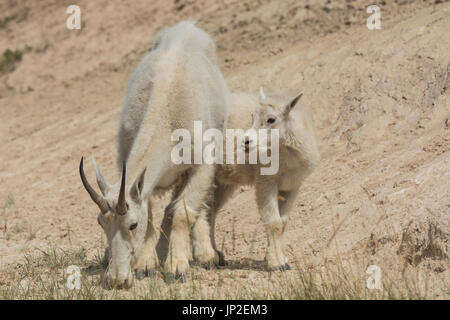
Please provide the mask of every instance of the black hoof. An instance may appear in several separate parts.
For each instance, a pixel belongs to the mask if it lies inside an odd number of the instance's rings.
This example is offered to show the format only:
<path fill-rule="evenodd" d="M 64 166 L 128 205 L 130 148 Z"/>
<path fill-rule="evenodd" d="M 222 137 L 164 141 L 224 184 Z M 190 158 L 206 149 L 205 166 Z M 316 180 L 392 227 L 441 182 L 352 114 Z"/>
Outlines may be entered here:
<path fill-rule="evenodd" d="M 186 275 L 183 271 L 181 274 L 177 274 L 177 280 L 181 283 L 186 283 L 187 279 Z"/>
<path fill-rule="evenodd" d="M 181 283 L 185 283 L 187 279 L 186 276 L 187 275 L 183 272 L 181 273 L 177 273 L 176 275 L 173 273 L 166 273 L 165 276 L 165 281 L 170 284 L 174 283 L 177 281 L 179 281 Z"/>
<path fill-rule="evenodd" d="M 165 276 L 165 281 L 170 284 L 174 283 L 175 281 L 175 274 L 171 273 L 166 273 Z"/>
<path fill-rule="evenodd" d="M 141 269 L 142 270 L 136 270 L 136 278 L 137 280 L 141 280 L 145 277 L 146 273 L 145 270 Z"/>
<path fill-rule="evenodd" d="M 214 268 L 214 263 L 212 262 L 207 262 L 209 263 L 204 263 L 200 266 L 203 266 L 201 267 L 207 270 L 210 270 Z"/>
<path fill-rule="evenodd" d="M 156 275 L 156 270 L 154 269 L 139 269 L 141 270 L 136 270 L 136 279 L 141 280 L 145 277 L 154 278 Z"/>
<path fill-rule="evenodd" d="M 156 270 L 154 269 L 151 269 L 147 270 L 147 276 L 150 278 L 154 278 L 156 275 Z"/>

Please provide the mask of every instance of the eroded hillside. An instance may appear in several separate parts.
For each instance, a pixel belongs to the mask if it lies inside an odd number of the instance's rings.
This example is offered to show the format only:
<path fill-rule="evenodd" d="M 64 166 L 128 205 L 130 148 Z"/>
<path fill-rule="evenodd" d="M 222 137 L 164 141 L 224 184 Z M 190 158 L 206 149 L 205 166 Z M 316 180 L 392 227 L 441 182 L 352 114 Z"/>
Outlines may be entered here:
<path fill-rule="evenodd" d="M 288 225 L 285 246 L 293 265 L 317 271 L 330 266 L 349 270 L 364 282 L 366 265 L 377 264 L 390 277 L 396 279 L 407 273 L 417 277 L 428 297 L 448 297 L 450 240 L 450 102 L 449 98 L 450 70 L 450 3 L 446 1 L 390 1 L 382 5 L 382 30 L 367 30 L 365 23 L 369 1 L 240 1 L 158 1 L 81 1 L 83 27 L 79 32 L 65 27 L 67 1 L 11 1 L 0 4 L 0 54 L 8 49 L 21 54 L 9 58 L 12 64 L 0 76 L 0 204 L 4 203 L 0 218 L 0 261 L 2 272 L 0 286 L 11 284 L 7 274 L 25 254 L 50 242 L 63 246 L 84 246 L 91 256 L 105 244 L 96 220 L 96 207 L 89 199 L 79 180 L 77 168 L 80 156 L 93 154 L 111 181 L 117 178 L 115 141 L 122 99 L 129 74 L 143 53 L 149 49 L 153 35 L 163 27 L 188 18 L 196 19 L 199 25 L 212 34 L 217 43 L 220 63 L 231 90 L 255 91 L 262 84 L 267 90 L 293 94 L 302 89 L 304 102 L 312 112 L 318 135 L 323 159 L 318 169 L 305 181 Z M 230 291 L 236 288 L 235 276 L 249 285 L 271 278 L 261 267 L 266 243 L 263 227 L 257 213 L 252 189 L 242 189 L 224 209 L 217 221 L 217 243 L 222 245 L 230 266 L 216 271 L 194 268 L 195 278 L 212 286 L 219 278 Z M 159 224 L 167 198 L 156 202 L 155 215 Z M 86 171 L 93 180 L 93 169 L 89 166 Z M 287 275 L 295 276 L 296 268 Z"/>

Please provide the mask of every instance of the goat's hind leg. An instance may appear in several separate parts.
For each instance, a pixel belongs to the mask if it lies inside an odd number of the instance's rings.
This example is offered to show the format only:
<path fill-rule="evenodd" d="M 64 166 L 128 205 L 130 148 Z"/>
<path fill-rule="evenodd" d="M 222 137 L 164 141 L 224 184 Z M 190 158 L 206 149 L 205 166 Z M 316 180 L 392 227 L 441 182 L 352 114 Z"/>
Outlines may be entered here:
<path fill-rule="evenodd" d="M 289 218 L 289 215 L 292 207 L 295 201 L 296 197 L 298 193 L 298 187 L 297 189 L 288 191 L 281 191 L 279 192 L 278 201 L 279 211 L 282 222 L 282 228 L 280 237 L 281 239 L 284 235 Z M 285 265 L 280 269 L 286 270 L 290 270 L 291 268 L 286 258 L 286 262 Z"/>
<path fill-rule="evenodd" d="M 191 234 L 193 257 L 195 262 L 207 269 L 210 269 L 216 265 L 220 264 L 220 257 L 218 252 L 214 248 L 210 236 L 210 231 L 211 225 L 208 216 L 210 208 L 202 208 L 198 217 L 192 229 Z"/>
<path fill-rule="evenodd" d="M 207 204 L 207 208 L 202 210 L 192 230 L 192 236 L 194 260 L 209 269 L 214 265 L 225 266 L 225 261 L 223 253 L 218 249 L 215 240 L 215 223 L 217 214 L 226 201 L 233 193 L 235 189 L 235 185 L 225 185 L 216 181 L 209 197 L 211 197 Z"/>
<path fill-rule="evenodd" d="M 217 247 L 215 239 L 215 224 L 217 216 L 222 208 L 230 197 L 232 196 L 234 192 L 238 185 L 229 185 L 222 184 L 216 181 L 217 188 L 215 188 L 214 193 L 214 202 L 212 210 L 210 210 L 210 236 L 213 248 L 217 253 L 219 257 L 219 265 L 223 267 L 226 263 L 223 253 Z"/>
<path fill-rule="evenodd" d="M 207 269 L 211 269 L 215 265 L 219 264 L 219 256 L 216 252 L 212 244 L 210 237 L 210 226 L 209 211 L 212 210 L 213 200 L 213 193 L 214 185 L 211 185 L 206 195 L 206 198 L 202 202 L 199 214 L 192 228 L 191 232 L 192 252 L 195 263 L 200 265 Z"/>

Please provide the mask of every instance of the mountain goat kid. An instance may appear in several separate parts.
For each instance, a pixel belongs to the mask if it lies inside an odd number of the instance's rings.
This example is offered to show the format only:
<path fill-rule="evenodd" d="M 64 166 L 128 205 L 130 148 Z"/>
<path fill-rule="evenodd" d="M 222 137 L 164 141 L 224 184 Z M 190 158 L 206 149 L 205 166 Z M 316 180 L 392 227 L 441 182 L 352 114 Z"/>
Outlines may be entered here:
<path fill-rule="evenodd" d="M 271 270 L 290 270 L 288 260 L 283 252 L 281 243 L 288 219 L 290 210 L 295 200 L 302 182 L 312 171 L 320 160 L 320 156 L 314 131 L 312 119 L 306 109 L 299 101 L 302 93 L 291 99 L 281 96 L 274 95 L 266 96 L 260 87 L 259 99 L 257 94 L 239 93 L 232 93 L 230 97 L 230 105 L 227 123 L 227 128 L 245 129 L 251 127 L 257 131 L 261 129 L 266 129 L 269 137 L 273 129 L 279 129 L 279 150 L 270 150 L 271 146 L 262 145 L 251 139 L 245 139 L 240 147 L 249 152 L 261 148 L 267 148 L 272 152 L 279 152 L 279 167 L 278 172 L 272 175 L 260 175 L 262 164 L 227 165 L 219 165 L 216 174 L 213 207 L 210 213 L 210 229 L 211 244 L 204 243 L 205 246 L 212 246 L 218 253 L 222 264 L 224 263 L 222 253 L 218 252 L 214 237 L 215 221 L 217 213 L 238 185 L 254 185 L 259 213 L 267 232 L 268 245 L 266 255 L 267 267 Z"/>
<path fill-rule="evenodd" d="M 98 220 L 108 239 L 109 263 L 106 273 L 106 281 L 114 286 L 130 288 L 132 281 L 132 270 L 136 271 L 136 277 L 141 278 L 159 266 L 159 260 L 155 249 L 157 237 L 152 218 L 150 196 L 157 191 L 168 190 L 177 185 L 166 213 L 170 224 L 161 236 L 167 241 L 168 252 L 163 266 L 170 279 L 179 278 L 184 281 L 190 255 L 189 246 L 190 227 L 199 220 L 207 218 L 206 214 L 201 214 L 204 201 L 214 180 L 215 169 L 213 165 L 174 164 L 171 160 L 172 141 L 171 136 L 175 129 L 184 128 L 192 134 L 195 120 L 201 121 L 204 128 L 223 129 L 226 122 L 228 91 L 222 75 L 217 65 L 215 44 L 208 34 L 195 26 L 193 22 L 183 21 L 159 33 L 154 42 L 152 50 L 145 55 L 132 74 L 128 84 L 120 124 L 118 139 L 118 164 L 122 171 L 122 178 L 114 186 L 108 183 L 94 162 L 98 185 L 102 194 L 97 194 L 87 181 L 83 169 L 83 158 L 80 164 L 80 174 L 84 186 L 101 211 Z M 215 258 L 213 251 L 203 259 L 210 260 Z"/>

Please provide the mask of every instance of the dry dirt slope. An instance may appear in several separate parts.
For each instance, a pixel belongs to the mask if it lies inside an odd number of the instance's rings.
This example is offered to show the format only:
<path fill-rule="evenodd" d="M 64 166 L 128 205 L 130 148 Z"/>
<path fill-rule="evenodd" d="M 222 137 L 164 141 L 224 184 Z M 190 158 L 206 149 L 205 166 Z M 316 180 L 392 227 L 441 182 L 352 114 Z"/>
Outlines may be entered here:
<path fill-rule="evenodd" d="M 86 24 L 79 34 L 67 31 L 58 16 L 66 7 L 55 1 L 39 2 L 19 2 L 14 6 L 8 7 L 2 19 L 28 7 L 24 20 L 10 22 L 1 30 L 0 50 L 30 47 L 15 71 L 1 76 L 0 123 L 1 150 L 0 160 L 0 200 L 6 204 L 1 212 L 0 257 L 1 269 L 7 270 L 32 248 L 44 246 L 49 241 L 65 246 L 83 245 L 92 253 L 101 246 L 102 236 L 95 220 L 96 209 L 82 188 L 76 170 L 80 155 L 94 154 L 111 181 L 115 176 L 115 138 L 121 101 L 128 75 L 136 61 L 147 48 L 152 35 L 163 26 L 191 16 L 199 19 L 199 24 L 214 35 L 219 47 L 219 55 L 229 86 L 236 90 L 256 90 L 261 83 L 269 90 L 279 90 L 291 95 L 300 89 L 304 91 L 304 102 L 311 108 L 321 143 L 322 164 L 305 183 L 296 205 L 286 236 L 286 247 L 292 261 L 314 269 L 343 260 L 362 275 L 368 263 L 375 263 L 394 277 L 408 269 L 428 279 L 440 296 L 449 289 L 450 177 L 450 128 L 446 123 L 450 110 L 449 95 L 450 3 L 430 5 L 426 2 L 408 1 L 402 6 L 390 2 L 384 11 L 382 30 L 370 31 L 364 26 L 366 2 L 352 1 L 353 10 L 344 2 L 329 4 L 322 0 L 309 5 L 307 1 L 266 2 L 249 1 L 244 4 L 232 1 L 209 5 L 205 2 L 135 2 L 125 10 L 120 3 L 80 2 Z M 246 257 L 257 262 L 255 267 L 240 264 L 245 270 L 236 273 L 265 278 L 258 268 L 264 256 L 265 238 L 255 207 L 252 190 L 243 190 L 225 209 L 218 221 L 218 243 L 223 243 L 227 259 L 236 262 Z M 159 222 L 165 202 L 158 201 L 156 215 Z M 216 273 L 198 270 L 206 279 L 217 277 Z M 46 10 L 47 14 L 40 18 L 40 10 Z"/>

